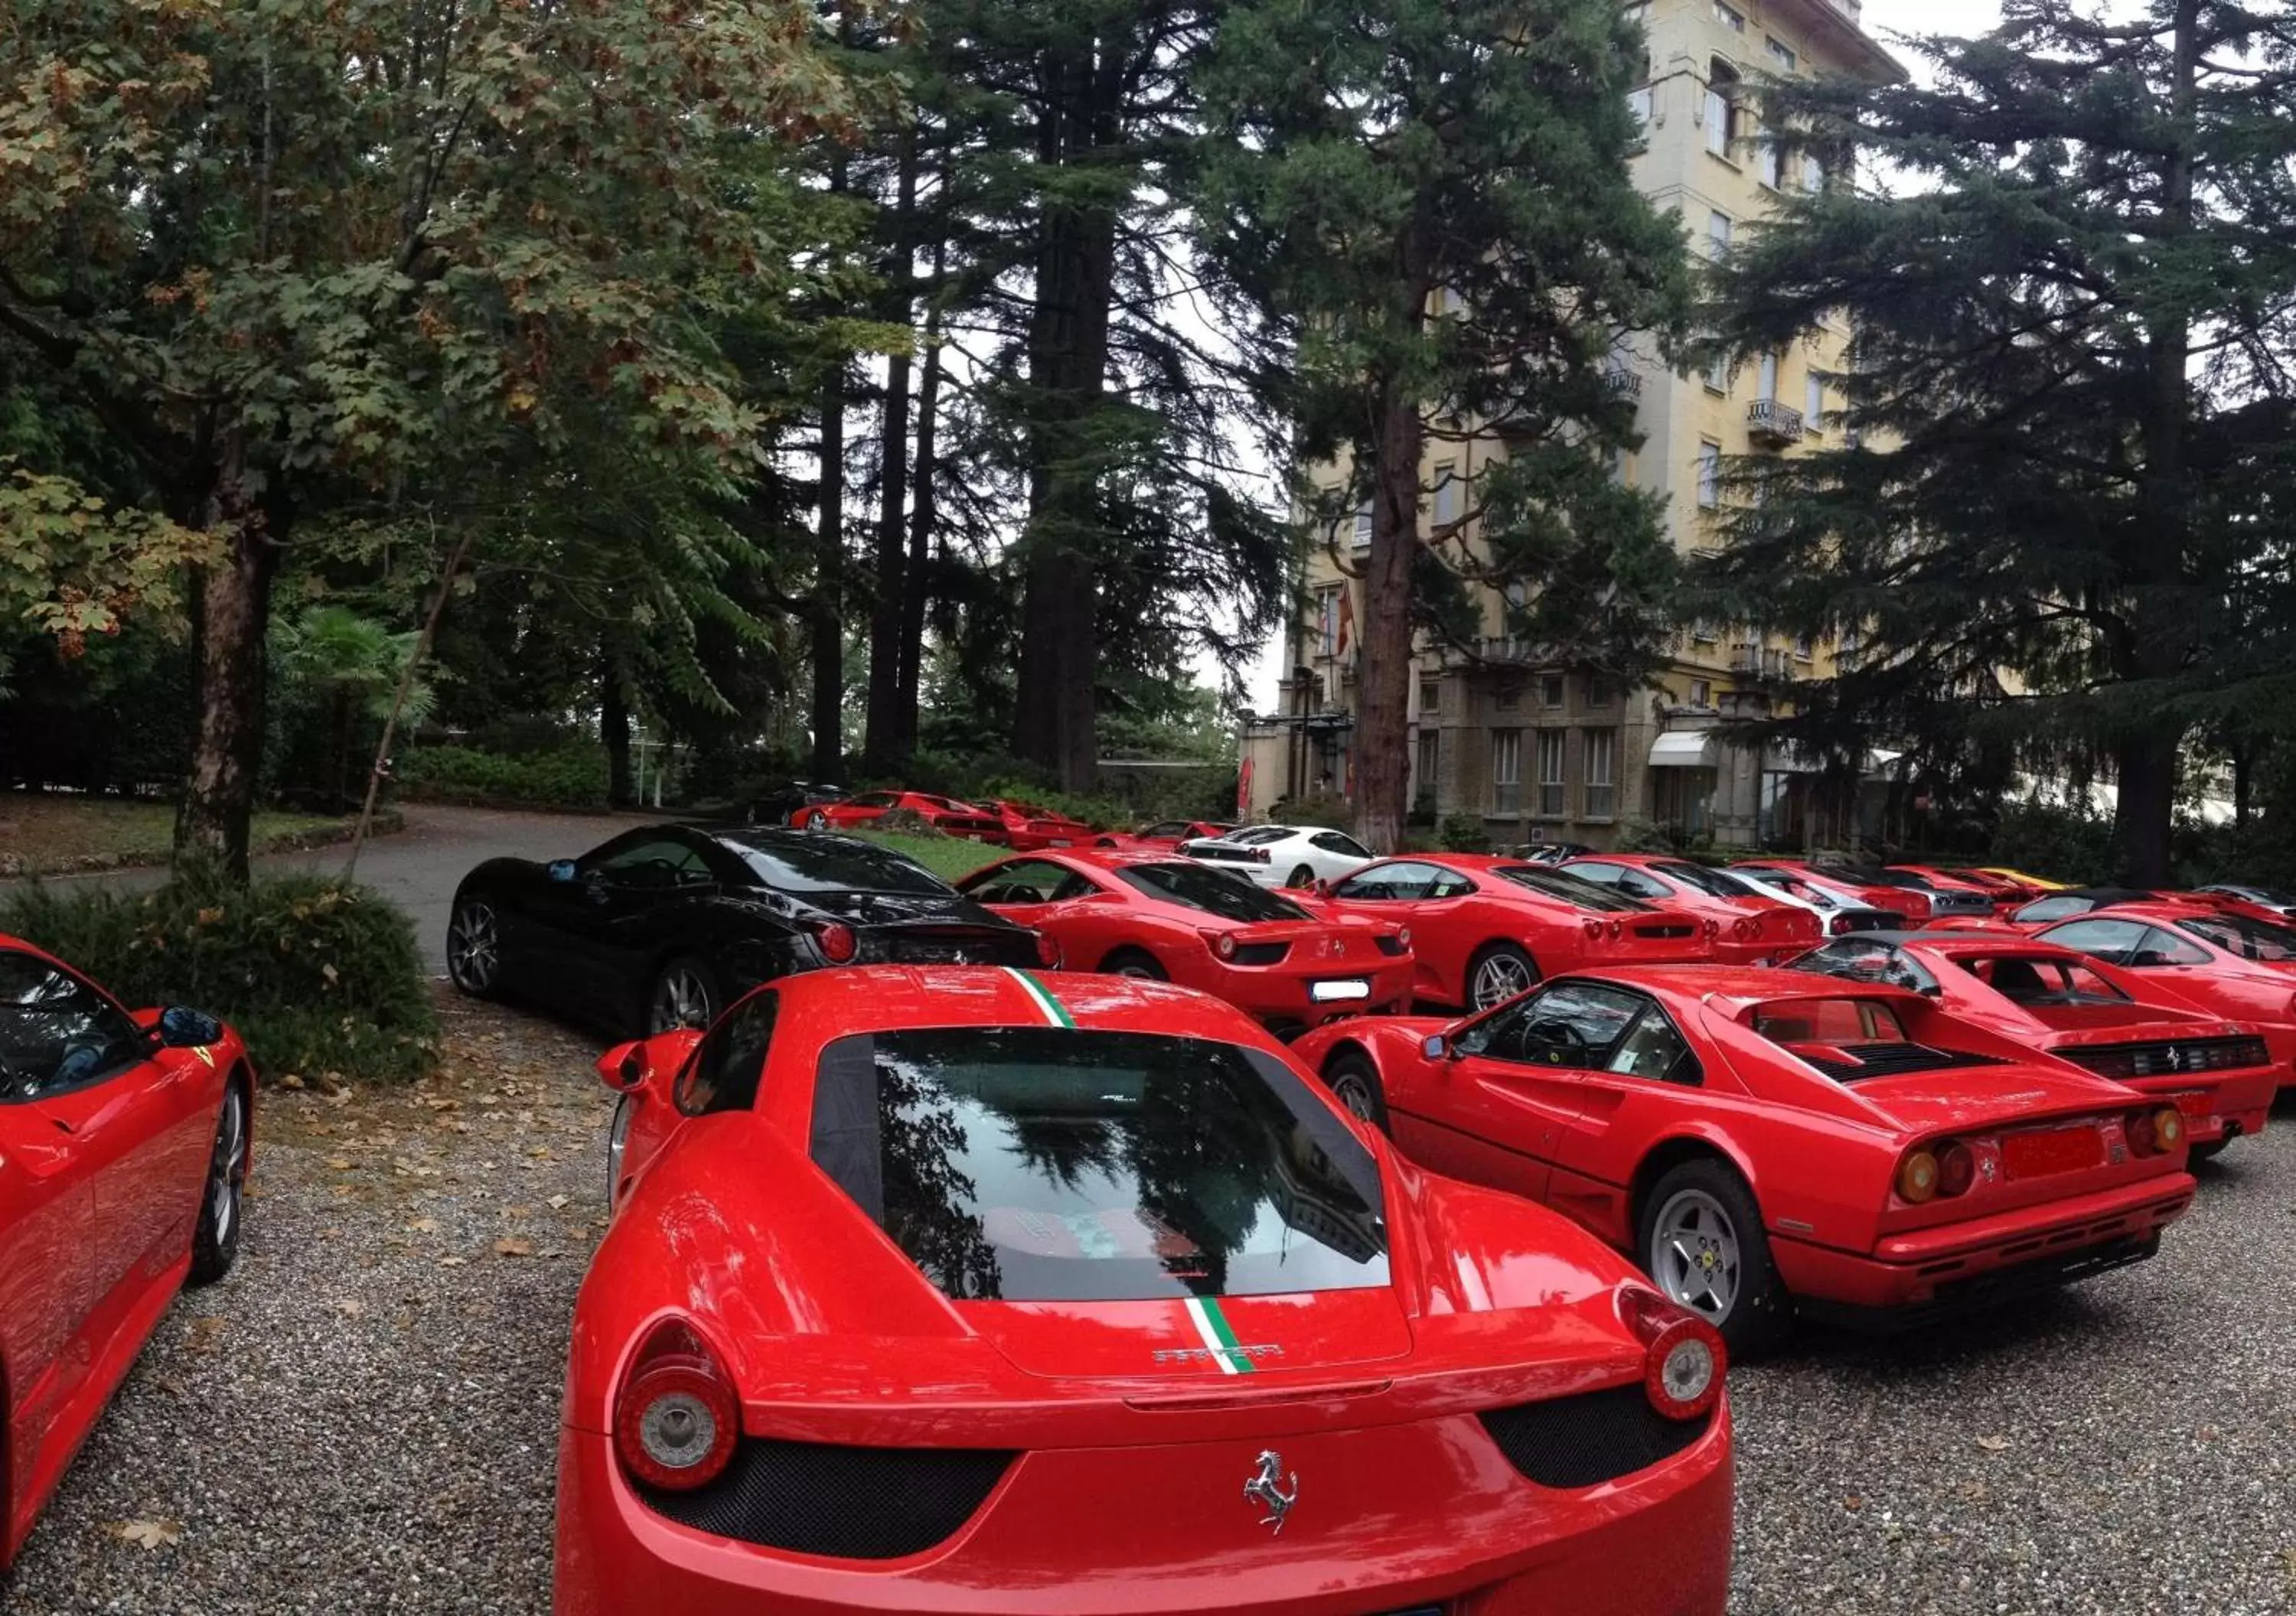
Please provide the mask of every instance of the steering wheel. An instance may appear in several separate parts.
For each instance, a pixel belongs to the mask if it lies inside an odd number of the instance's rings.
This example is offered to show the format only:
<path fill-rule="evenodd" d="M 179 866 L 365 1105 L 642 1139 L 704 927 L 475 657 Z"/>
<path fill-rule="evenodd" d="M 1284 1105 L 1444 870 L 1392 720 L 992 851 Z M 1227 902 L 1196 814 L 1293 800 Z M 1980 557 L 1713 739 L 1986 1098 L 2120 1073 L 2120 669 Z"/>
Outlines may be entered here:
<path fill-rule="evenodd" d="M 1532 1022 L 1525 1030 L 1526 1042 L 1547 1049 L 1552 1049 L 1582 1057 L 1590 1051 L 1591 1046 L 1578 1027 L 1566 1020 L 1553 1018 Z"/>

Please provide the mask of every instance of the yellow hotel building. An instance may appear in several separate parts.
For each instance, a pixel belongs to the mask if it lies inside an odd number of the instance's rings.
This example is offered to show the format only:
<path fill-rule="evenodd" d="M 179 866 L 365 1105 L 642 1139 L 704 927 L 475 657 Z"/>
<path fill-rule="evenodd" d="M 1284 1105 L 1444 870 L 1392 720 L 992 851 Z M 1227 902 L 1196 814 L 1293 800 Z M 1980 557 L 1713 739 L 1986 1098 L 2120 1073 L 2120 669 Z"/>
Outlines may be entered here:
<path fill-rule="evenodd" d="M 1800 764 L 1788 754 L 1730 744 L 1714 731 L 1727 718 L 1761 715 L 1752 685 L 1818 672 L 1829 649 L 1702 624 L 1681 637 L 1656 689 L 1608 690 L 1538 664 L 1536 649 L 1506 637 L 1505 603 L 1494 588 L 1483 591 L 1484 637 L 1473 657 L 1420 641 L 1410 698 L 1411 794 L 1415 816 L 1480 815 L 1496 845 L 1562 840 L 1608 847 L 1621 820 L 1639 816 L 1686 838 L 1736 846 L 1801 838 L 1807 801 Z M 1712 252 L 1766 214 L 1782 192 L 1821 182 L 1815 163 L 1767 141 L 1750 86 L 1762 74 L 1850 73 L 1878 81 L 1902 78 L 1900 66 L 1860 29 L 1855 0 L 1652 0 L 1642 12 L 1649 38 L 1647 82 L 1633 96 L 1647 140 L 1633 167 L 1637 186 L 1679 217 L 1695 251 Z M 1792 453 L 1833 432 L 1818 372 L 1834 365 L 1847 331 L 1827 330 L 1756 363 L 1686 379 L 1666 371 L 1647 352 L 1621 354 L 1614 382 L 1636 400 L 1644 444 L 1617 472 L 1665 495 L 1668 529 L 1680 549 L 1705 543 L 1719 459 L 1749 453 Z M 1317 543 L 1308 564 L 1308 609 L 1289 630 L 1278 712 L 1246 720 L 1242 736 L 1255 816 L 1281 800 L 1351 789 L 1356 648 L 1351 631 L 1362 619 L 1361 584 L 1345 579 L 1329 544 Z M 1423 518 L 1431 527 L 1456 519 L 1455 502 L 1496 442 L 1432 442 L 1423 471 Z M 1368 554 L 1368 519 L 1357 519 L 1354 556 Z"/>

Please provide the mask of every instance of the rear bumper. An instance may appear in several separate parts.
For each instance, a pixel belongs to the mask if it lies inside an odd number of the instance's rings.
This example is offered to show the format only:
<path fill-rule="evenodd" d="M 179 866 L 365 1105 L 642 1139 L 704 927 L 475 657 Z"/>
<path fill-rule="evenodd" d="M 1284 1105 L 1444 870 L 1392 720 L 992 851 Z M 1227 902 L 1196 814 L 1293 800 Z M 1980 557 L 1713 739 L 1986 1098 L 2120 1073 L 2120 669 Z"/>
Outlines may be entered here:
<path fill-rule="evenodd" d="M 2067 1283 L 2154 1254 L 2161 1231 L 2189 1208 L 2196 1186 L 2189 1174 L 2179 1173 L 2119 1189 L 1883 1239 L 1873 1254 L 1855 1254 L 1808 1244 L 1773 1231 L 1769 1236 L 1781 1276 L 1803 1313 L 1874 1326 L 1905 1326 L 1998 1302 L 2009 1297 Z"/>
<path fill-rule="evenodd" d="M 1335 959 L 1302 967 L 1224 967 L 1206 984 L 1207 992 L 1261 1021 L 1309 1028 L 1352 1015 L 1391 1012 L 1408 1007 L 1415 967 L 1410 959 L 1381 956 L 1376 964 Z M 1333 990 L 1360 981 L 1367 990 L 1364 997 L 1316 999 L 1315 990 L 1318 983 Z"/>
<path fill-rule="evenodd" d="M 1682 1454 L 1614 1483 L 1554 1491 L 1522 1480 L 1470 1416 L 1284 1441 L 1283 1463 L 1296 1471 L 1300 1504 L 1280 1537 L 1267 1532 L 1240 1491 L 1260 1445 L 1251 1439 L 1127 1449 L 1118 1468 L 1092 1450 L 1023 1455 L 972 1519 L 939 1548 L 901 1560 L 853 1563 L 778 1554 L 679 1527 L 652 1511 L 624 1482 L 605 1436 L 569 1428 L 561 1433 L 554 1611 L 557 1616 L 625 1616 L 669 1611 L 680 1616 L 824 1616 L 833 1612 L 995 1613 L 998 1616 L 1199 1616 L 1246 1610 L 1271 1616 L 1360 1616 L 1434 1605 L 1449 1616 L 1722 1616 L 1727 1594 L 1733 1486 L 1727 1417 Z M 1416 1496 L 1449 1495 L 1447 1506 L 1392 1507 L 1415 1484 Z"/>
<path fill-rule="evenodd" d="M 2278 1083 L 2277 1073 L 2267 1067 L 2251 1073 L 2234 1073 L 2217 1081 L 2174 1075 L 2116 1080 L 2152 1098 L 2177 1106 L 2193 1144 L 2209 1144 L 2229 1137 L 2251 1135 L 2264 1130 Z"/>

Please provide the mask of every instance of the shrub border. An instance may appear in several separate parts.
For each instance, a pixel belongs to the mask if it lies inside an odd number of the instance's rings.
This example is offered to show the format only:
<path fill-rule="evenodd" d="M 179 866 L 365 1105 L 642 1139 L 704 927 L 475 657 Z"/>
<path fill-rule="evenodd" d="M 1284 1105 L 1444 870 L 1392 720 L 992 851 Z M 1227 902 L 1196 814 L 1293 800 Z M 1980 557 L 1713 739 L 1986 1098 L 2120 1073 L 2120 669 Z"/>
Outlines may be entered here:
<path fill-rule="evenodd" d="M 164 867 L 172 861 L 172 855 L 165 851 L 148 853 L 89 853 L 39 861 L 22 855 L 0 853 L 0 879 L 34 879 L 120 869 Z M 251 849 L 251 856 L 265 856 L 348 844 L 357 832 L 356 816 L 337 824 L 275 835 Z M 378 808 L 368 828 L 369 838 L 396 833 L 405 828 L 405 816 L 394 809 Z"/>

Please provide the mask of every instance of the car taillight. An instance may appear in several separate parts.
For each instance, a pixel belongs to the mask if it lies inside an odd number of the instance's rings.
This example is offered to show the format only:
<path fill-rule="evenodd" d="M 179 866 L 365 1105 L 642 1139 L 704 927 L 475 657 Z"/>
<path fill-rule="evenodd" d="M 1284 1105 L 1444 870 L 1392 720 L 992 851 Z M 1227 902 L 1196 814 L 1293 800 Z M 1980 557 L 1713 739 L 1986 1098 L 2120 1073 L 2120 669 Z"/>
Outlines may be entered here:
<path fill-rule="evenodd" d="M 1037 933 L 1037 950 L 1041 965 L 1048 969 L 1061 969 L 1063 960 L 1062 952 L 1057 941 L 1050 934 Z"/>
<path fill-rule="evenodd" d="M 1234 959 L 1237 946 L 1233 934 L 1224 933 L 1207 935 L 1207 940 L 1218 958 L 1224 960 Z"/>
<path fill-rule="evenodd" d="M 1403 951 L 1408 951 L 1411 945 L 1412 935 L 1407 926 L 1398 928 L 1395 940 L 1398 949 Z"/>
<path fill-rule="evenodd" d="M 2176 1106 L 2170 1106 L 2150 1112 L 2133 1114 L 2125 1124 L 2125 1131 L 2132 1155 L 2142 1157 L 2169 1153 L 2177 1148 L 2185 1140 L 2185 1126 L 2181 1114 Z"/>
<path fill-rule="evenodd" d="M 1625 928 L 1622 921 L 1614 918 L 1608 922 L 1606 929 L 1608 936 L 1614 941 L 1623 937 Z"/>
<path fill-rule="evenodd" d="M 1737 938 L 1742 940 L 1751 937 L 1758 929 L 1758 923 L 1748 918 L 1742 917 L 1733 921 L 1731 929 L 1733 935 Z"/>
<path fill-rule="evenodd" d="M 833 963 L 851 962 L 857 951 L 857 937 L 851 927 L 840 922 L 829 922 L 820 926 L 815 933 L 816 942 L 824 958 Z"/>
<path fill-rule="evenodd" d="M 1652 1291 L 1631 1285 L 1620 1286 L 1616 1296 L 1620 1320 L 1645 1348 L 1644 1386 L 1652 1408 L 1665 1418 L 1685 1422 L 1703 1416 L 1719 1398 L 1726 1368 L 1726 1351 L 1719 1333 L 1702 1318 Z"/>
<path fill-rule="evenodd" d="M 1845 915 L 1837 915 L 1832 918 L 1829 928 L 1832 935 L 1840 935 L 1849 934 L 1852 928 L 1850 918 Z"/>
<path fill-rule="evenodd" d="M 1975 1180 L 1976 1163 L 1974 1152 L 1964 1142 L 1954 1139 L 1934 1148 L 1939 1168 L 1935 1192 L 1940 1196 L 1956 1196 L 1967 1191 Z"/>
<path fill-rule="evenodd" d="M 680 1320 L 656 1326 L 633 1361 L 616 1404 L 614 1424 L 616 1449 L 626 1469 L 639 1481 L 658 1489 L 686 1491 L 704 1486 L 725 1470 L 739 1437 L 739 1407 L 730 1380 L 695 1330 Z"/>
<path fill-rule="evenodd" d="M 1908 1154 L 1900 1165 L 1896 1179 L 1897 1192 L 1903 1200 L 1911 1204 L 1926 1204 L 1936 1196 L 1939 1188 L 1940 1168 L 1939 1158 L 1929 1148 L 1919 1148 Z"/>
<path fill-rule="evenodd" d="M 1583 927 L 1587 938 L 1597 940 L 1603 935 L 1603 923 L 1600 919 L 1590 918 L 1583 921 Z"/>
<path fill-rule="evenodd" d="M 1718 922 L 1709 917 L 1702 923 L 1704 935 L 1710 941 L 1718 936 L 1720 928 Z"/>

